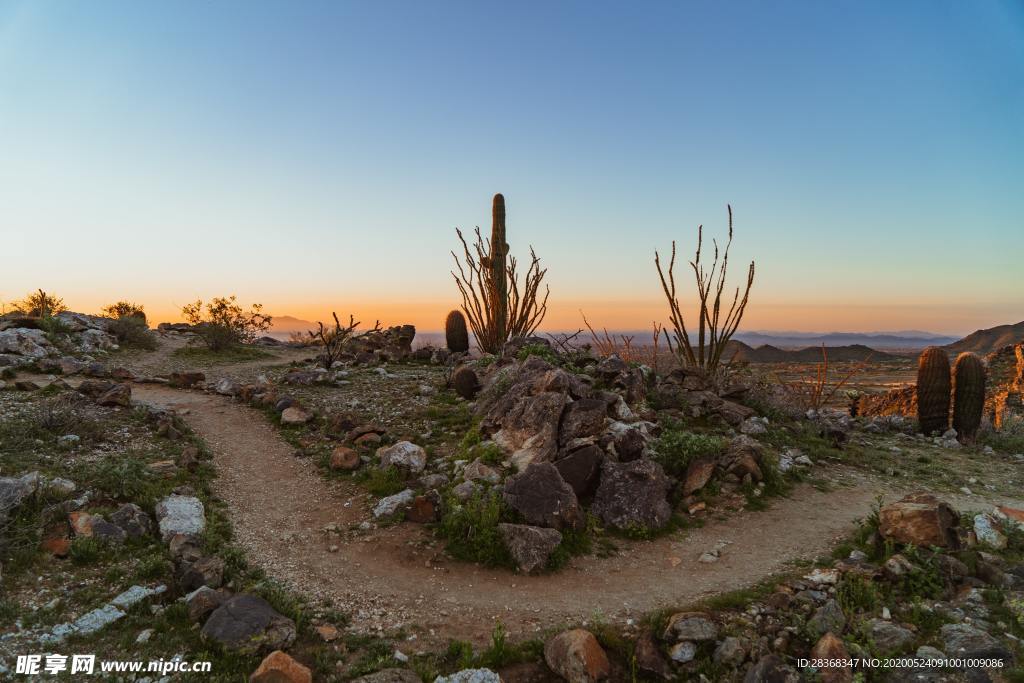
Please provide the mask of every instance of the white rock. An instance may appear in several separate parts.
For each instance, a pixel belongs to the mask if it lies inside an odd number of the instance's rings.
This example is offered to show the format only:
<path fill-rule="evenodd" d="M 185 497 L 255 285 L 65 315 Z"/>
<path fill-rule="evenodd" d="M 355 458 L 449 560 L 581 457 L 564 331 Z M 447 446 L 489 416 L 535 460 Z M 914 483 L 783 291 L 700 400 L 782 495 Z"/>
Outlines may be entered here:
<path fill-rule="evenodd" d="M 167 589 L 166 585 L 161 585 L 155 588 L 149 588 L 138 585 L 134 585 L 111 600 L 110 604 L 122 609 L 127 609 L 150 597 L 164 593 Z"/>
<path fill-rule="evenodd" d="M 378 448 L 377 453 L 381 466 L 386 467 L 393 466 L 414 473 L 420 473 L 425 469 L 427 458 L 425 450 L 421 447 L 408 441 L 400 441 L 390 446 L 385 446 Z"/>
<path fill-rule="evenodd" d="M 1006 547 L 1007 543 L 1007 537 L 997 529 L 993 519 L 989 515 L 983 514 L 979 514 L 974 517 L 974 530 L 978 540 L 996 549 L 1002 549 Z"/>
<path fill-rule="evenodd" d="M 412 503 L 415 497 L 415 492 L 411 489 L 407 489 L 399 493 L 384 498 L 380 500 L 373 510 L 373 514 L 375 518 L 379 518 L 389 516 L 395 514 L 402 508 Z"/>
<path fill-rule="evenodd" d="M 434 683 L 503 683 L 499 675 L 490 669 L 481 668 L 479 669 L 467 669 L 456 672 L 447 676 L 439 676 L 435 678 Z"/>
<path fill-rule="evenodd" d="M 754 416 L 746 419 L 740 426 L 740 432 L 751 436 L 763 434 L 767 432 L 767 428 L 764 422 L 758 417 Z"/>
<path fill-rule="evenodd" d="M 22 328 L 14 328 L 0 331 L 0 353 L 8 353 L 37 359 L 46 357 L 52 345 L 42 330 Z"/>
<path fill-rule="evenodd" d="M 171 495 L 157 503 L 155 510 L 162 539 L 166 542 L 176 533 L 198 535 L 205 530 L 205 516 L 203 504 L 198 498 L 187 496 Z"/>
<path fill-rule="evenodd" d="M 696 657 L 697 647 L 693 642 L 687 641 L 683 641 L 673 646 L 670 650 L 669 655 L 672 660 L 678 663 L 686 663 L 691 661 Z"/>

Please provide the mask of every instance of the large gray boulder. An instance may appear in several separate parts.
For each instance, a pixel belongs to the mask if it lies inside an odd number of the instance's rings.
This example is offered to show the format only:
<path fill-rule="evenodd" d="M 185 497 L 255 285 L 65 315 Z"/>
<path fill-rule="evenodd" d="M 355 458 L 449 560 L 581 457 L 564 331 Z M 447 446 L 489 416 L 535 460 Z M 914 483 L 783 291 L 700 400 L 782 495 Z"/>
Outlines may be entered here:
<path fill-rule="evenodd" d="M 600 478 L 601 466 L 605 458 L 604 452 L 597 446 L 592 444 L 579 448 L 556 460 L 554 464 L 565 482 L 570 485 L 577 497 L 583 497 L 592 495 L 596 489 Z"/>
<path fill-rule="evenodd" d="M 0 353 L 17 355 L 35 359 L 46 358 L 53 347 L 42 330 L 22 328 L 14 328 L 0 331 Z"/>
<path fill-rule="evenodd" d="M 280 614 L 262 598 L 249 594 L 242 594 L 232 598 L 213 611 L 202 630 L 203 637 L 217 642 L 229 649 L 248 653 L 285 649 L 294 642 L 296 635 L 296 626 L 292 620 Z"/>
<path fill-rule="evenodd" d="M 574 439 L 595 436 L 603 431 L 607 418 L 607 405 L 605 400 L 594 398 L 576 400 L 568 405 L 562 417 L 559 434 L 559 445 L 564 446 Z"/>
<path fill-rule="evenodd" d="M 530 464 L 523 472 L 510 478 L 505 484 L 503 491 L 503 499 L 508 505 L 519 513 L 528 524 L 562 530 L 569 529 L 581 530 L 585 525 L 584 513 L 573 490 L 562 478 L 557 468 L 548 462 Z"/>
<path fill-rule="evenodd" d="M 559 441 L 559 428 L 563 411 L 570 401 L 567 395 L 559 392 L 543 392 L 536 395 L 523 397 L 502 420 L 502 427 L 492 435 L 492 440 L 507 453 L 512 464 L 519 472 L 534 462 L 547 462 L 553 460 L 558 451 Z"/>
<path fill-rule="evenodd" d="M 1005 667 L 1012 661 L 1013 655 L 1005 645 L 989 634 L 974 626 L 967 624 L 948 624 L 943 626 L 940 631 L 944 646 L 943 650 L 948 657 L 968 659 L 1002 659 Z"/>
<path fill-rule="evenodd" d="M 645 459 L 625 463 L 605 462 L 602 468 L 601 482 L 596 492 L 592 510 L 606 525 L 625 531 L 653 531 L 664 527 L 671 519 L 672 509 L 667 500 L 667 495 L 671 487 L 671 482 L 658 463 Z"/>

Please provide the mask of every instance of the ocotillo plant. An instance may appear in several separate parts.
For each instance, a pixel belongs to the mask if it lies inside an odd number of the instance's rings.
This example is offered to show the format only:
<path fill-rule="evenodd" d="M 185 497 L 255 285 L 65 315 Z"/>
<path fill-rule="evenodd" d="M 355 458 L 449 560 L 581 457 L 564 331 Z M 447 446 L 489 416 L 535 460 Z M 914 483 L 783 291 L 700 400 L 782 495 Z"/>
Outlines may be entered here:
<path fill-rule="evenodd" d="M 956 359 L 954 375 L 954 392 L 953 425 L 962 441 L 972 441 L 976 436 L 981 420 L 984 407 L 985 395 L 986 373 L 982 360 L 974 353 L 966 352 L 960 354 Z"/>
<path fill-rule="evenodd" d="M 746 308 L 755 273 L 755 262 L 750 261 L 745 288 L 740 298 L 740 287 L 736 289 L 730 306 L 725 289 L 730 249 L 733 237 L 733 218 L 731 206 L 728 206 L 728 238 L 720 258 L 718 242 L 713 242 L 714 256 L 710 271 L 706 271 L 701 261 L 703 238 L 703 226 L 698 226 L 698 241 L 694 260 L 690 262 L 695 278 L 699 304 L 696 347 L 691 342 L 677 293 L 674 269 L 676 258 L 676 244 L 673 240 L 671 255 L 667 270 L 663 270 L 659 252 L 655 251 L 655 262 L 663 290 L 670 307 L 670 319 L 673 329 L 673 339 L 664 331 L 670 348 L 686 366 L 698 369 L 713 377 L 729 341 L 738 328 Z M 726 297 L 725 304 L 730 307 L 723 312 L 723 292 Z"/>
<path fill-rule="evenodd" d="M 917 394 L 919 425 L 922 432 L 926 435 L 945 432 L 948 427 L 949 419 L 951 384 L 950 365 L 948 356 L 942 348 L 932 346 L 924 350 L 920 356 L 917 378 Z"/>
<path fill-rule="evenodd" d="M 469 347 L 468 333 L 465 318 L 460 311 L 454 310 L 447 315 L 445 323 L 445 329 L 446 343 L 448 350 L 454 353 L 464 352 L 468 351 Z"/>
<path fill-rule="evenodd" d="M 485 242 L 478 227 L 472 251 L 460 230 L 456 229 L 464 254 L 464 264 L 453 250 L 452 254 L 458 272 L 451 271 L 463 299 L 462 307 L 480 350 L 489 353 L 500 353 L 506 341 L 513 338 L 530 335 L 538 328 L 546 313 L 546 303 L 550 291 L 546 286 L 544 298 L 539 298 L 539 289 L 546 273 L 534 251 L 530 248 L 531 261 L 520 292 L 516 258 L 508 256 L 509 247 L 505 239 L 505 203 L 502 194 L 494 196 L 492 208 L 492 238 Z"/>

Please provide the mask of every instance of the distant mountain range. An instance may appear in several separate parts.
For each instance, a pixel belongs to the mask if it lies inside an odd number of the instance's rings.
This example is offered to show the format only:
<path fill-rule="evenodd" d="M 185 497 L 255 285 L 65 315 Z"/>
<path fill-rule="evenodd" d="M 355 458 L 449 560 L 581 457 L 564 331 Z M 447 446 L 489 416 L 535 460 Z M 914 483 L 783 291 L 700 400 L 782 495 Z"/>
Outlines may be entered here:
<path fill-rule="evenodd" d="M 880 333 L 847 333 L 841 332 L 821 333 L 773 332 L 739 332 L 733 338 L 754 347 L 766 344 L 782 348 L 795 348 L 800 349 L 810 346 L 820 347 L 823 343 L 826 347 L 857 346 L 861 345 L 875 349 L 900 350 L 915 350 L 934 345 L 943 346 L 956 342 L 958 337 L 913 330 L 907 331 Z"/>
<path fill-rule="evenodd" d="M 282 340 L 287 340 L 293 332 L 300 332 L 304 333 L 310 330 L 316 330 L 319 326 L 314 322 L 300 319 L 292 316 L 286 315 L 279 316 L 275 315 L 272 318 L 272 325 L 267 335 Z"/>
<path fill-rule="evenodd" d="M 956 354 L 964 352 L 973 352 L 980 355 L 986 355 L 1007 345 L 1024 342 L 1024 321 L 1014 324 L 1002 325 L 982 330 L 978 330 L 959 340 L 943 347 L 952 354 Z"/>
<path fill-rule="evenodd" d="M 953 355 L 967 350 L 984 356 L 1009 344 L 1024 342 L 1024 321 L 1011 325 L 1002 325 L 974 332 L 963 338 L 918 330 L 905 330 L 890 332 L 835 332 L 825 333 L 786 331 L 760 331 L 738 332 L 731 341 L 739 358 L 748 362 L 815 362 L 821 359 L 821 345 L 827 347 L 830 361 L 856 361 L 873 352 L 872 360 L 890 360 L 897 357 L 888 352 L 917 351 L 929 346 L 941 346 Z M 291 333 L 317 329 L 317 323 L 287 315 L 274 316 L 270 335 L 286 340 Z M 444 344 L 443 335 L 438 333 L 419 333 L 416 346 L 423 343 Z M 634 336 L 634 345 L 644 345 L 650 343 L 650 331 L 612 333 Z M 588 335 L 580 335 L 579 342 L 589 341 Z M 731 357 L 733 350 L 726 355 Z"/>
<path fill-rule="evenodd" d="M 776 363 L 781 362 L 804 363 L 816 363 L 822 360 L 821 345 L 795 350 L 788 350 L 769 345 L 764 345 L 754 348 L 740 341 L 731 340 L 724 354 L 724 358 L 753 363 Z M 825 346 L 829 362 L 862 361 L 869 358 L 873 361 L 881 361 L 896 360 L 897 356 L 859 344 L 852 345 Z"/>

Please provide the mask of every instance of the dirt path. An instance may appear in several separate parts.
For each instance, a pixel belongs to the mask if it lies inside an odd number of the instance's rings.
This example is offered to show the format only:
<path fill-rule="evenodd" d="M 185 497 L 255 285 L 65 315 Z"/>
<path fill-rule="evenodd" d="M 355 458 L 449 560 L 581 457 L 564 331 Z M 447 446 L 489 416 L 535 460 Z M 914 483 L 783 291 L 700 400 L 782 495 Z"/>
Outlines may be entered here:
<path fill-rule="evenodd" d="M 122 363 L 130 368 L 137 376 L 158 376 L 173 371 L 184 371 L 199 370 L 219 376 L 243 377 L 255 374 L 266 367 L 304 358 L 311 355 L 308 349 L 297 349 L 284 346 L 263 348 L 270 356 L 245 361 L 216 364 L 198 362 L 194 359 L 177 357 L 175 353 L 192 342 L 188 336 L 176 333 L 155 332 L 158 347 L 153 351 L 131 350 L 122 352 Z"/>
<path fill-rule="evenodd" d="M 134 389 L 135 400 L 178 411 L 212 449 L 219 475 L 214 489 L 228 504 L 237 538 L 253 562 L 306 595 L 331 599 L 336 606 L 351 613 L 355 627 L 369 630 L 405 627 L 424 644 L 454 638 L 481 640 L 488 637 L 495 621 L 500 619 L 514 636 L 527 636 L 546 627 L 598 615 L 611 620 L 623 620 L 651 610 L 690 603 L 708 595 L 745 587 L 786 568 L 795 560 L 811 558 L 824 552 L 869 510 L 879 486 L 850 471 L 835 475 L 851 484 L 826 493 L 805 485 L 764 512 L 740 513 L 679 536 L 648 542 L 619 542 L 619 552 L 609 558 L 579 557 L 557 575 L 530 577 L 451 561 L 419 526 L 408 524 L 353 535 L 344 531 L 350 524 L 372 519 L 369 510 L 372 498 L 353 483 L 324 481 L 311 461 L 294 457 L 292 449 L 258 413 L 222 397 L 139 384 Z M 698 562 L 699 555 L 720 543 L 727 544 L 720 560 L 712 565 Z M 344 535 L 324 532 L 325 525 L 338 524 Z"/>

